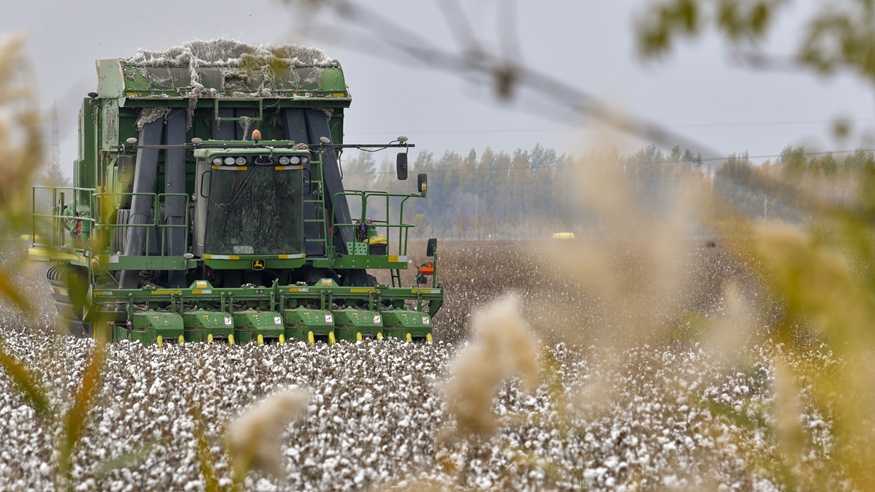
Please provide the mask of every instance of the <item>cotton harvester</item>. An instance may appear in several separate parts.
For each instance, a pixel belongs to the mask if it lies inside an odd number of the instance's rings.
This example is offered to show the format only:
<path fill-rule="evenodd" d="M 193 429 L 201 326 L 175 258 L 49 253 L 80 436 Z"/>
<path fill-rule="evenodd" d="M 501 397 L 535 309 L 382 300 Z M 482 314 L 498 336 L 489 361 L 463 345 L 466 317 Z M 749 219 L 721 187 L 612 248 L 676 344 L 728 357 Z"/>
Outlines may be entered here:
<path fill-rule="evenodd" d="M 432 318 L 443 303 L 443 290 L 438 281 L 436 239 L 429 239 L 426 254 L 431 258 L 408 287 L 402 287 L 401 270 L 406 269 L 409 224 L 404 222 L 404 206 L 409 198 L 426 197 L 427 176 L 418 175 L 416 193 L 344 190 L 339 156 L 345 148 L 399 148 L 396 165 L 399 179 L 407 179 L 407 139 L 403 136 L 387 144 L 343 144 L 343 115 L 351 100 L 340 64 L 316 50 L 289 46 L 266 48 L 223 40 L 191 43 L 163 52 L 140 51 L 132 58 L 97 61 L 98 88 L 84 100 L 79 116 L 79 151 L 72 188 L 38 187 L 34 189 L 34 241 L 30 258 L 52 263 L 48 277 L 59 312 L 71 332 L 114 340 L 140 340 L 143 344 L 206 341 L 281 343 L 290 339 L 328 342 L 390 337 L 411 341 L 432 339 Z M 381 285 L 368 270 L 388 271 Z M 367 216 L 378 209 L 383 216 Z"/>

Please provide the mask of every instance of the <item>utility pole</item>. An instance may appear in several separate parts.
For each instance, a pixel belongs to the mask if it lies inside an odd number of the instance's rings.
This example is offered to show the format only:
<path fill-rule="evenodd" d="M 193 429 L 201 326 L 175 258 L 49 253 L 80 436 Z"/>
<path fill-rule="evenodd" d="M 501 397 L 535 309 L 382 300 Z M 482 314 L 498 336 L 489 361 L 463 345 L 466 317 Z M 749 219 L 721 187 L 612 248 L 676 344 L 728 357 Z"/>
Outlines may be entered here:
<path fill-rule="evenodd" d="M 52 136 L 50 164 L 52 166 L 60 166 L 59 134 L 59 129 L 57 108 L 56 99 L 53 103 L 52 124 Z"/>

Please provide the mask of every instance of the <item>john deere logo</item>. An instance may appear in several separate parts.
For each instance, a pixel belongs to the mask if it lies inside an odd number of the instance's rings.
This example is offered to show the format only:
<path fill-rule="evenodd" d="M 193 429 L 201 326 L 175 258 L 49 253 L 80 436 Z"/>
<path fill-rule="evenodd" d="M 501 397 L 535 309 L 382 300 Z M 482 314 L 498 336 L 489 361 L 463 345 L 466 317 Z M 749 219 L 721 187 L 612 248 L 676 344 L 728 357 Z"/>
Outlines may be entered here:
<path fill-rule="evenodd" d="M 251 268 L 256 271 L 260 271 L 265 269 L 265 260 L 263 259 L 254 259 L 251 263 Z"/>

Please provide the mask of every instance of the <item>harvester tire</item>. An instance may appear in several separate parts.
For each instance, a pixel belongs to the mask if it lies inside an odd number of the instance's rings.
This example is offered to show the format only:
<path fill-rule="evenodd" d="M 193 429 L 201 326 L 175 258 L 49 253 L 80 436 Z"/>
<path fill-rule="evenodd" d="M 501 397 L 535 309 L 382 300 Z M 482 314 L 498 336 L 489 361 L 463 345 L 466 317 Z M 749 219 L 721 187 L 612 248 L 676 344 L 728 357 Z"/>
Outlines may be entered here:
<path fill-rule="evenodd" d="M 87 274 L 83 268 L 64 264 L 60 264 L 48 269 L 47 278 L 51 286 L 52 296 L 59 314 L 59 318 L 62 325 L 71 335 L 90 339 L 93 333 L 93 323 L 82 321 L 84 298 L 84 294 L 88 288 Z"/>

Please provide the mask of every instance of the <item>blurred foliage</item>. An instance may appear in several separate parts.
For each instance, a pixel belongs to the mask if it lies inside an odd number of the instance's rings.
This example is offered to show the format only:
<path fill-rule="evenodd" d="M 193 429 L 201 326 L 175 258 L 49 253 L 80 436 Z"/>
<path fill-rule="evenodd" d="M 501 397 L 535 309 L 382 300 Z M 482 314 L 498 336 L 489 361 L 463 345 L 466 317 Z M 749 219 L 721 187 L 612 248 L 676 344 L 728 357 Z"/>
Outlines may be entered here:
<path fill-rule="evenodd" d="M 709 29 L 714 29 L 727 37 L 729 43 L 737 47 L 756 48 L 756 43 L 766 37 L 787 0 L 653 0 L 639 18 L 636 29 L 640 54 L 647 59 L 669 54 L 680 36 L 691 38 L 701 35 Z M 870 0 L 839 0 L 831 2 L 824 2 L 806 23 L 804 36 L 795 53 L 795 63 L 823 74 L 831 74 L 841 71 L 848 71 L 875 85 L 875 3 Z"/>
<path fill-rule="evenodd" d="M 716 28 L 724 34 L 733 42 L 755 41 L 760 39 L 765 35 L 778 7 L 787 0 L 667 0 L 653 3 L 638 22 L 639 49 L 643 56 L 648 57 L 663 55 L 673 48 L 676 37 L 680 35 L 691 37 L 701 34 L 707 24 L 713 22 Z"/>
<path fill-rule="evenodd" d="M 31 90 L 32 82 L 28 64 L 21 54 L 24 41 L 22 34 L 0 36 L 0 154 L 3 158 L 0 162 L 0 174 L 3 178 L 0 182 L 0 239 L 9 239 L 8 235 L 19 235 L 30 221 L 30 209 L 31 183 L 43 161 L 39 111 L 36 96 Z M 23 309 L 29 309 L 29 302 L 18 293 L 9 272 L 0 267 L 0 298 L 4 297 Z"/>

